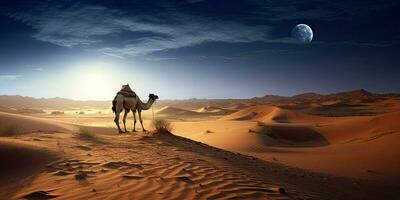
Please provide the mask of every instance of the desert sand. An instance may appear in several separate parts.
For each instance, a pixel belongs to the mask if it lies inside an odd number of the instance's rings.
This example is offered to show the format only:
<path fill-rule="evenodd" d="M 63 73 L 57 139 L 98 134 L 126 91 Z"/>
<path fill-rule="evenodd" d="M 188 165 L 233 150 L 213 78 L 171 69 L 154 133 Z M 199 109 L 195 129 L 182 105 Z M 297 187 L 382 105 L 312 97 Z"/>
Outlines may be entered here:
<path fill-rule="evenodd" d="M 271 198 L 290 199 L 291 196 L 303 195 L 294 189 L 290 195 L 279 192 L 280 185 L 271 181 L 267 182 L 249 169 L 240 167 L 256 160 L 240 155 L 218 149 L 167 133 L 145 133 L 120 135 L 115 133 L 115 129 L 108 129 L 109 133 L 102 133 L 98 129 L 71 125 L 71 129 L 64 129 L 63 125 L 53 120 L 13 115 L 1 113 L 2 125 L 22 123 L 26 124 L 23 134 L 15 131 L 13 135 L 1 137 L 1 188 L 0 197 L 7 199 L 48 199 L 52 198 L 61 199 L 196 199 L 234 198 L 267 199 Z M 237 162 L 241 165 L 231 165 Z M 40 126 L 37 121 L 43 122 Z"/>
<path fill-rule="evenodd" d="M 77 109 L 65 107 L 31 107 L 45 112 L 23 113 L 14 111 L 0 113 L 0 199 L 229 199 L 397 199 L 400 188 L 400 165 L 399 159 L 400 125 L 399 98 L 380 97 L 360 91 L 332 96 L 318 96 L 314 94 L 306 94 L 289 98 L 267 96 L 263 99 L 239 100 L 193 100 L 160 102 L 154 109 L 155 117 L 170 120 L 173 126 L 172 133 L 154 131 L 119 134 L 113 123 L 113 115 L 107 107 Z M 144 111 L 145 127 L 151 130 L 152 110 Z M 61 110 L 63 114 L 52 115 L 51 110 Z M 131 113 L 128 120 L 128 130 L 132 128 Z"/>
<path fill-rule="evenodd" d="M 180 135 L 218 147 L 245 154 L 255 156 L 261 159 L 274 161 L 288 165 L 306 169 L 317 172 L 322 172 L 337 176 L 372 179 L 395 180 L 400 180 L 400 162 L 396 161 L 400 155 L 397 145 L 400 141 L 400 112 L 375 116 L 361 117 L 320 117 L 301 114 L 271 106 L 254 106 L 237 112 L 222 118 L 218 121 L 188 122 L 179 122 L 175 123 L 176 134 Z"/>

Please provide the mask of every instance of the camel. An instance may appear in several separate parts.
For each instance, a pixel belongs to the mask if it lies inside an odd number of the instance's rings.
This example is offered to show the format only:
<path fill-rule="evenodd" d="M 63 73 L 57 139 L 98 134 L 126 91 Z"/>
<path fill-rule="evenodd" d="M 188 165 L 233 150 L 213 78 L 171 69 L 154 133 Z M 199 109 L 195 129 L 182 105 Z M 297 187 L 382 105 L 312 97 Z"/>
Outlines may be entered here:
<path fill-rule="evenodd" d="M 143 132 L 147 130 L 144 128 L 141 113 L 142 110 L 146 110 L 150 109 L 152 105 L 158 98 L 158 96 L 153 94 L 149 94 L 149 98 L 147 102 L 146 103 L 142 102 L 138 96 L 130 89 L 129 84 L 126 85 L 123 85 L 121 90 L 117 94 L 112 103 L 113 106 L 112 109 L 115 114 L 115 118 L 114 121 L 118 127 L 119 133 L 121 133 L 127 132 L 126 127 L 126 121 L 127 115 L 131 109 L 132 113 L 133 112 L 134 123 L 133 132 L 136 132 L 135 128 L 136 126 L 136 111 L 138 112 L 139 120 L 141 124 Z M 119 120 L 120 114 L 124 109 L 123 126 L 124 124 L 124 132 L 121 129 L 119 124 Z"/>

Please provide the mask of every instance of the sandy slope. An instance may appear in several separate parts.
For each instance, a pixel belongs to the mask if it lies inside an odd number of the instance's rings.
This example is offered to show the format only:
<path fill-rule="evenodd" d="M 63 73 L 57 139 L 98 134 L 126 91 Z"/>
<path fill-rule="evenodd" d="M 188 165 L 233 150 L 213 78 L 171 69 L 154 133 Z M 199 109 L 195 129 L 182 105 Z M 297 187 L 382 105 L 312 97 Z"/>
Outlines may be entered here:
<path fill-rule="evenodd" d="M 0 196 L 3 200 L 10 196 L 10 194 L 17 191 L 20 185 L 24 180 L 28 180 L 34 174 L 38 173 L 49 163 L 57 159 L 58 157 L 56 153 L 48 150 L 44 147 L 39 145 L 33 144 L 30 142 L 14 140 L 8 140 L 3 137 L 0 141 L 0 189 Z M 40 139 L 35 138 L 36 141 Z"/>
<path fill-rule="evenodd" d="M 57 131 L 59 132 L 75 130 L 76 128 L 71 125 L 59 122 L 59 121 L 43 119 L 34 117 L 21 115 L 17 114 L 6 113 L 0 112 L 0 136 L 5 129 L 11 129 L 18 133 L 22 133 L 38 131 Z M 11 133 L 4 133 L 7 134 L 13 134 Z"/>
<path fill-rule="evenodd" d="M 265 160 L 274 160 L 288 165 L 341 176 L 386 180 L 400 180 L 400 162 L 396 161 L 400 154 L 397 145 L 400 141 L 400 112 L 376 116 L 360 117 L 320 117 L 301 114 L 271 106 L 253 106 L 224 117 L 220 121 L 198 122 L 181 122 L 175 123 L 176 132 L 180 135 L 218 147 L 259 157 Z"/>

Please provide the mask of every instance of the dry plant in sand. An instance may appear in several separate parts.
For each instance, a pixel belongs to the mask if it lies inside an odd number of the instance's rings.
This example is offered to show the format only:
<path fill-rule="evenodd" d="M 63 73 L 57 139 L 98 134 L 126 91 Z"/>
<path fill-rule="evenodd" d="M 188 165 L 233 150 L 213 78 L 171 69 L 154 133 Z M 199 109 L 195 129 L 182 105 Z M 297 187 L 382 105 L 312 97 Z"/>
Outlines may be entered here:
<path fill-rule="evenodd" d="M 12 136 L 16 134 L 17 134 L 18 130 L 18 127 L 15 125 L 0 125 L 0 136 Z"/>
<path fill-rule="evenodd" d="M 161 133 L 169 133 L 173 130 L 173 126 L 172 125 L 168 120 L 160 118 L 153 120 L 152 125 L 154 128 L 156 132 Z"/>
<path fill-rule="evenodd" d="M 89 128 L 85 127 L 80 127 L 77 133 L 76 132 L 76 137 L 81 140 L 94 143 L 100 143 L 104 144 L 107 143 L 104 139 L 91 132 L 91 130 Z"/>

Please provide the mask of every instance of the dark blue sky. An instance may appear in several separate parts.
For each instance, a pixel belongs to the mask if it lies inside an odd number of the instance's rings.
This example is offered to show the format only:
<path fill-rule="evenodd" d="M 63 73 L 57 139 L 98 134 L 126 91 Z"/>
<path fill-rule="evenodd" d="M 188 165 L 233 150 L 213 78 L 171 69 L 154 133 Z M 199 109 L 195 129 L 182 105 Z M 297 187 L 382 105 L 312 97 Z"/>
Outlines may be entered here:
<path fill-rule="evenodd" d="M 400 92 L 400 32 L 399 19 L 400 2 L 392 0 L 335 1 L 327 0 L 299 1 L 291 0 L 227 0 L 131 1 L 2 1 L 0 7 L 0 94 L 18 94 L 39 97 L 63 97 L 77 99 L 111 99 L 122 83 L 130 83 L 139 94 L 144 95 L 151 92 L 159 94 L 163 99 L 198 98 L 244 98 L 268 94 L 291 95 L 306 92 L 328 93 L 362 88 L 375 92 Z M 314 31 L 313 41 L 307 45 L 294 42 L 290 34 L 293 27 L 301 23 L 309 25 Z"/>

